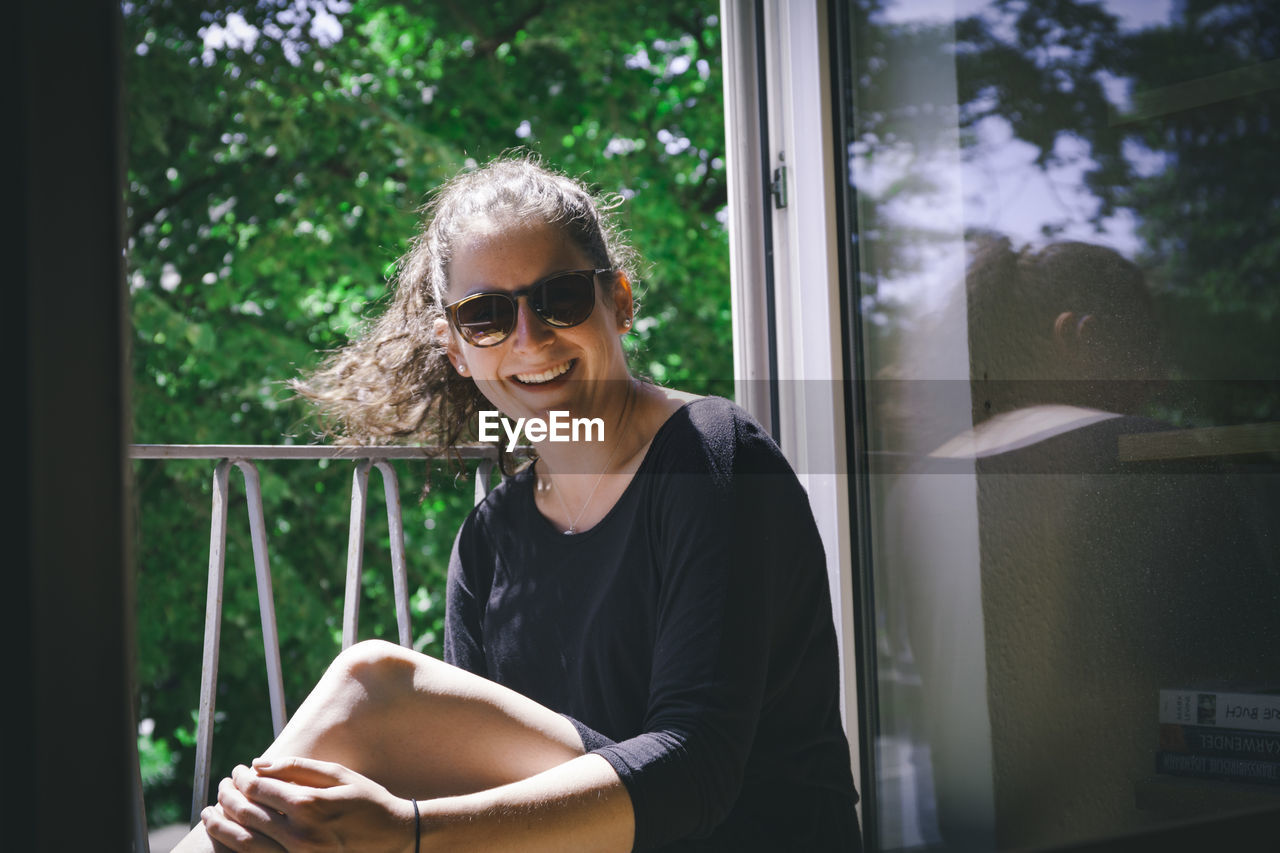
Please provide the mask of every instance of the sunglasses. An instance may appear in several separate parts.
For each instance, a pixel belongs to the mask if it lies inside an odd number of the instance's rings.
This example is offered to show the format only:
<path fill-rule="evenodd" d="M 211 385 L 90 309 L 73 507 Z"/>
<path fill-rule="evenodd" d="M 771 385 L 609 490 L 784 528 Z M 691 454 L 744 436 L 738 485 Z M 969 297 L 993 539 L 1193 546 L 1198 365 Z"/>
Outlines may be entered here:
<path fill-rule="evenodd" d="M 614 272 L 610 269 L 588 269 L 558 272 L 521 289 L 510 291 L 492 291 L 473 294 L 444 307 L 453 326 L 465 341 L 475 347 L 492 347 L 504 341 L 515 328 L 518 312 L 518 298 L 527 297 L 531 309 L 547 325 L 557 328 L 569 328 L 581 324 L 591 315 L 596 301 L 595 286 L 596 275 Z"/>

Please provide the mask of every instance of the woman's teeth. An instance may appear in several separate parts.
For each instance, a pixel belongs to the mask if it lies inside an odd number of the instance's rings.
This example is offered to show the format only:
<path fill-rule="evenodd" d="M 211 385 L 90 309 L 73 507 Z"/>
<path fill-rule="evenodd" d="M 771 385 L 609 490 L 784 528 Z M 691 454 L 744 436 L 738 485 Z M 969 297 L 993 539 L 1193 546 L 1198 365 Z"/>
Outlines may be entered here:
<path fill-rule="evenodd" d="M 572 365 L 572 361 L 568 361 L 542 372 L 525 374 L 516 374 L 515 378 L 522 383 L 527 384 L 540 384 L 551 381 L 569 370 Z"/>

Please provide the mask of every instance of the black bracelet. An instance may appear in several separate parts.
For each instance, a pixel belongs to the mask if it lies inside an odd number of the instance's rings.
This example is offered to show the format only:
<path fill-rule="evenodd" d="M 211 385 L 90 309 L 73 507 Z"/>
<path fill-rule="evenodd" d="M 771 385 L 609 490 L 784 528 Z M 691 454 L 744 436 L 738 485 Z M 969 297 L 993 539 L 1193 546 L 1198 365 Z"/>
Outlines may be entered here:
<path fill-rule="evenodd" d="M 416 799 L 412 799 L 415 822 L 415 842 L 414 853 L 420 853 L 420 814 L 418 805 Z"/>

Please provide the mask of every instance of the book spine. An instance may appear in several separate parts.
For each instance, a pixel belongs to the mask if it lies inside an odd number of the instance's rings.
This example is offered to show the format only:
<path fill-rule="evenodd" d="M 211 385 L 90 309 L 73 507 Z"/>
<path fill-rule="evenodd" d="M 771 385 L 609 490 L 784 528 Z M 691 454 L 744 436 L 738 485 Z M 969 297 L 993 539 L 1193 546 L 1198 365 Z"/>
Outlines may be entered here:
<path fill-rule="evenodd" d="M 1237 693 L 1218 691 L 1177 690 L 1160 690 L 1158 723 L 1206 726 L 1265 732 L 1280 732 L 1280 693 Z"/>
<path fill-rule="evenodd" d="M 1156 772 L 1162 774 L 1272 785 L 1280 785 L 1280 762 L 1208 756 L 1160 751 L 1156 754 Z"/>
<path fill-rule="evenodd" d="M 1263 732 L 1202 726 L 1162 723 L 1159 727 L 1159 746 L 1162 751 L 1173 753 L 1185 753 L 1208 756 L 1274 761 L 1280 761 L 1280 732 Z"/>

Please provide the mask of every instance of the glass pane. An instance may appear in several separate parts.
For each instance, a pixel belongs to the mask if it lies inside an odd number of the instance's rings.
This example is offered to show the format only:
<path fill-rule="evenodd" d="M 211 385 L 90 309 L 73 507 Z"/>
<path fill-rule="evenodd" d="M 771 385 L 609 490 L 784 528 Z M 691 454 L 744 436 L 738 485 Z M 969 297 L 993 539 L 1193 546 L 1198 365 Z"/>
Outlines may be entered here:
<path fill-rule="evenodd" d="M 1022 849 L 1104 837 L 1232 808 L 1280 803 L 1280 593 L 1276 518 L 1280 516 L 1280 197 L 1274 158 L 1280 147 L 1280 7 L 1270 1 L 858 0 L 847 20 L 846 83 L 851 282 L 860 300 L 866 394 L 876 675 L 874 825 L 882 848 Z"/>

